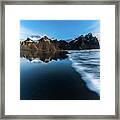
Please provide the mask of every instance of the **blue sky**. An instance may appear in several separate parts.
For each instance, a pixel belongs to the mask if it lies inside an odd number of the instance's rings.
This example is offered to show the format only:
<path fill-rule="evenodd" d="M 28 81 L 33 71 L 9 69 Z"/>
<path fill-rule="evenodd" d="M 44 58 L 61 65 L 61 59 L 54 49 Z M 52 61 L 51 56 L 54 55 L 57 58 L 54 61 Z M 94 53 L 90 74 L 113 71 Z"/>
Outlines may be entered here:
<path fill-rule="evenodd" d="M 20 23 L 20 39 L 25 39 L 30 36 L 33 35 L 37 35 L 42 36 L 46 35 L 51 38 L 54 38 L 59 40 L 61 39 L 65 40 L 69 39 L 73 39 L 83 34 L 83 35 L 91 32 L 92 33 L 95 35 L 99 34 L 100 32 L 100 21 L 98 20 L 21 20 Z"/>

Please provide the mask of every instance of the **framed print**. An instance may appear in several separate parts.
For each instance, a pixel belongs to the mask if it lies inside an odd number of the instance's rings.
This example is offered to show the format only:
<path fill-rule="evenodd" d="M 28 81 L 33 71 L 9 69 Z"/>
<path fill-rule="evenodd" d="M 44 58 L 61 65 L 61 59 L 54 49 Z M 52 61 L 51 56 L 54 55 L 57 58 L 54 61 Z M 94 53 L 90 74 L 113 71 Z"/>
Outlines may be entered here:
<path fill-rule="evenodd" d="M 119 2 L 117 1 L 77 1 L 55 1 L 16 1 L 2 2 L 1 27 L 1 52 L 2 50 L 1 60 L 1 118 L 6 119 L 58 119 L 76 119 L 97 119 L 104 118 L 119 119 L 119 89 L 119 71 L 118 67 L 119 45 Z"/>

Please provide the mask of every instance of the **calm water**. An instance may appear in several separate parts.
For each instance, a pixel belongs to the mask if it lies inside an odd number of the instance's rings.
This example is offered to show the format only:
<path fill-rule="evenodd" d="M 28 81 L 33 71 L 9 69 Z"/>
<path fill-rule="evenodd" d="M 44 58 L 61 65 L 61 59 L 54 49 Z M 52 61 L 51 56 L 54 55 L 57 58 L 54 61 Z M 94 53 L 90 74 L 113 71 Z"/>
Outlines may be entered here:
<path fill-rule="evenodd" d="M 48 53 L 41 52 L 35 51 L 37 52 L 27 51 L 21 51 L 20 68 L 20 99 L 23 100 L 99 100 L 100 98 L 100 80 L 99 82 L 100 76 L 100 63 L 99 50 L 83 50 L 79 51 L 67 51 L 70 53 L 60 52 L 54 53 L 56 52 Z"/>

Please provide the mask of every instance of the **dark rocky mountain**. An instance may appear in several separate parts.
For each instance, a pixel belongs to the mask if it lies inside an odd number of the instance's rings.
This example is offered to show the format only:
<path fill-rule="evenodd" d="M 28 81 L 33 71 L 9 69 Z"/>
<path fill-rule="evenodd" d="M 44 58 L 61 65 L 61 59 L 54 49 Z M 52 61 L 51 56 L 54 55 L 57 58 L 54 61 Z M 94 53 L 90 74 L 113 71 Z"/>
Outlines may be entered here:
<path fill-rule="evenodd" d="M 93 37 L 92 33 L 90 33 L 84 36 L 82 35 L 76 38 L 75 39 L 75 40 L 70 41 L 69 44 L 69 49 L 74 50 L 78 50 L 91 49 L 99 49 L 100 47 L 98 39 L 95 37 Z"/>
<path fill-rule="evenodd" d="M 73 40 L 69 41 L 70 42 L 63 40 L 58 40 L 60 41 L 56 40 L 58 39 L 52 40 L 46 36 L 43 37 L 36 41 L 34 41 L 29 38 L 28 37 L 25 41 L 21 41 L 20 44 L 21 51 L 22 50 L 33 50 L 48 51 L 52 51 L 67 50 L 78 50 L 93 49 L 99 49 L 100 47 L 98 39 L 91 34 L 93 33 L 90 33 L 84 36 L 82 35 L 78 37 Z"/>

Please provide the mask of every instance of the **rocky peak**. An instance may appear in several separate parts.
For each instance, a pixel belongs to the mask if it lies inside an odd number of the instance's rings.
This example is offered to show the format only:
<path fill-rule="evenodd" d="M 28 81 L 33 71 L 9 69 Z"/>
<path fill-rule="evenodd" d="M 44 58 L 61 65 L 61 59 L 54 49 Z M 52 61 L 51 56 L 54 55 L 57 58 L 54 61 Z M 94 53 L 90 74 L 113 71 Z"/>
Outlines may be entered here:
<path fill-rule="evenodd" d="M 32 49 L 39 50 L 47 51 L 62 50 L 77 50 L 92 49 L 99 49 L 100 47 L 99 43 L 98 38 L 93 36 L 92 33 L 90 33 L 88 34 L 79 36 L 76 38 L 70 41 L 60 40 L 55 39 L 53 40 L 47 37 L 48 36 L 43 36 L 43 37 L 36 41 L 34 41 L 29 38 L 28 37 L 25 41 L 21 42 L 20 41 L 21 47 L 22 48 L 27 49 L 25 48 L 32 50 Z"/>

